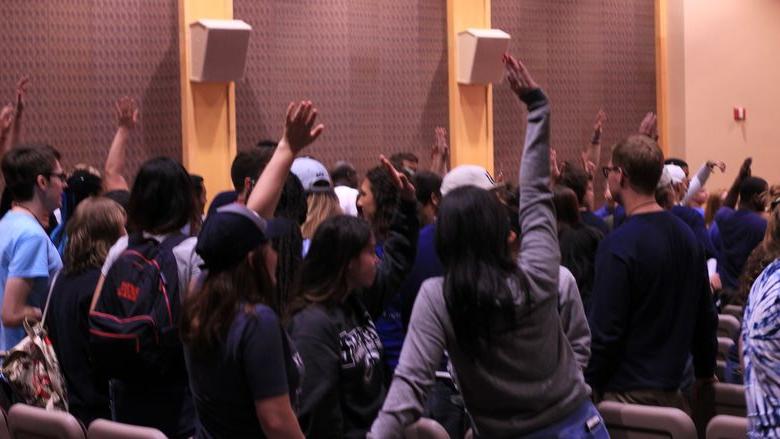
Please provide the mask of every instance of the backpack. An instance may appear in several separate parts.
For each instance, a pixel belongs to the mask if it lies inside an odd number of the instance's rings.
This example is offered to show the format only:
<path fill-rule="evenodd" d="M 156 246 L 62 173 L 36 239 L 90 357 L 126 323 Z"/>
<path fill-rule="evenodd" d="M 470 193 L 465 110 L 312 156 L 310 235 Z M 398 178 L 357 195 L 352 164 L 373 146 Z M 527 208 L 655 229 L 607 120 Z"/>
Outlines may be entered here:
<path fill-rule="evenodd" d="M 181 234 L 171 235 L 162 242 L 149 238 L 145 238 L 139 233 L 128 236 L 128 247 L 110 267 L 95 307 L 89 314 L 90 349 L 93 361 L 98 368 L 112 378 L 131 380 L 161 377 L 184 368 L 183 349 L 178 333 L 178 325 L 181 307 L 178 271 L 173 249 L 188 237 Z"/>
<path fill-rule="evenodd" d="M 68 411 L 66 385 L 54 349 L 48 337 L 44 326 L 53 289 L 59 273 L 57 273 L 51 283 L 49 293 L 40 322 L 31 323 L 26 318 L 22 324 L 27 335 L 15 346 L 8 352 L 3 362 L 2 371 L 4 378 L 11 390 L 10 398 L 26 404 L 51 410 Z M 6 394 L 6 402 L 11 403 Z"/>

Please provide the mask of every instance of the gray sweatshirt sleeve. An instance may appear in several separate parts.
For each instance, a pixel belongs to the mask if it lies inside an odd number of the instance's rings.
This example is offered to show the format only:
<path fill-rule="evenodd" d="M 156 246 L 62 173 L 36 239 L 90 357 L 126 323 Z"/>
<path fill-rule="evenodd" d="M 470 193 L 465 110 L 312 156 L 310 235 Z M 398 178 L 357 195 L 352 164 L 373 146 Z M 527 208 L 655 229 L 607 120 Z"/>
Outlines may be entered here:
<path fill-rule="evenodd" d="M 522 232 L 522 240 L 518 264 L 528 279 L 533 301 L 541 301 L 554 298 L 558 291 L 558 269 L 560 262 L 560 251 L 557 236 L 557 228 L 550 186 L 549 154 L 550 122 L 550 108 L 546 97 L 541 89 L 535 89 L 520 97 L 527 106 L 529 111 L 525 143 L 519 174 L 520 199 L 519 204 L 519 219 Z"/>
<path fill-rule="evenodd" d="M 398 366 L 395 371 L 390 389 L 383 406 L 372 426 L 368 438 L 403 438 L 404 428 L 419 418 L 422 414 L 428 390 L 435 382 L 435 374 L 445 349 L 446 337 L 440 312 L 447 312 L 441 290 L 441 278 L 434 278 L 424 282 L 415 301 L 408 329 L 401 352 Z"/>
<path fill-rule="evenodd" d="M 588 363 L 590 356 L 590 352 L 591 336 L 578 288 L 574 277 L 569 270 L 562 266 L 560 267 L 559 288 L 559 303 L 558 308 L 563 329 L 572 348 L 577 363 L 580 368 L 584 370 Z"/>

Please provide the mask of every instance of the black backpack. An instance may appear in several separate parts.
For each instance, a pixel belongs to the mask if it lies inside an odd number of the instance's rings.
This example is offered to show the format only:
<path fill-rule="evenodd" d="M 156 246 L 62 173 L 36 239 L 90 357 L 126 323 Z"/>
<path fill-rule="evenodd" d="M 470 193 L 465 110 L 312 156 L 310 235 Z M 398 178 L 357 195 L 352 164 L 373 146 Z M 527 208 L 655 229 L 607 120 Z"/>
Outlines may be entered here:
<path fill-rule="evenodd" d="M 178 324 L 181 311 L 180 290 L 177 264 L 172 250 L 188 237 L 181 234 L 171 235 L 162 242 L 145 238 L 140 234 L 133 234 L 128 237 L 128 247 L 112 265 L 108 272 L 94 310 L 89 313 L 90 350 L 93 361 L 98 368 L 110 377 L 129 380 L 161 377 L 184 368 L 183 350 L 178 331 Z"/>

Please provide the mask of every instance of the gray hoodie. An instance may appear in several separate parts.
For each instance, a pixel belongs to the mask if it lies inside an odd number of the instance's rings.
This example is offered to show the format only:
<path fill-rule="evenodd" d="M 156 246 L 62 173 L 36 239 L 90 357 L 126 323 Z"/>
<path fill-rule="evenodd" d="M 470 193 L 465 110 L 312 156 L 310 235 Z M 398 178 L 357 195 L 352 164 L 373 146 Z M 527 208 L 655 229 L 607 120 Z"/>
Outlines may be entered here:
<path fill-rule="evenodd" d="M 552 424 L 566 417 L 588 398 L 589 391 L 560 321 L 558 298 L 560 256 L 549 179 L 549 106 L 545 95 L 539 88 L 522 96 L 529 110 L 526 140 L 520 171 L 520 224 L 524 233 L 518 263 L 528 282 L 528 295 L 515 287 L 517 327 L 493 338 L 490 352 L 474 360 L 459 348 L 443 294 L 443 280 L 440 276 L 423 282 L 412 312 L 409 328 L 388 396 L 371 430 L 372 438 L 402 438 L 404 427 L 421 416 L 426 393 L 434 381 L 434 375 L 444 350 L 448 350 L 468 412 L 472 415 L 478 435 L 491 438 L 517 437 Z"/>

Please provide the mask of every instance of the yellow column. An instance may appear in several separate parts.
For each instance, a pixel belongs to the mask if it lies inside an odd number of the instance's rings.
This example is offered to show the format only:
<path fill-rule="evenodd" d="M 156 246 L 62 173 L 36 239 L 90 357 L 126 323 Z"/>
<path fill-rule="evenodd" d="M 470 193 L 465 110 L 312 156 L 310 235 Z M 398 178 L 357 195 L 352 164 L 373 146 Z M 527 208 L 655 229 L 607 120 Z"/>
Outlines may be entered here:
<path fill-rule="evenodd" d="M 492 86 L 470 85 L 458 85 L 457 80 L 457 33 L 470 27 L 481 28 L 491 28 L 491 0 L 447 0 L 448 52 L 450 144 L 451 150 L 451 168 L 463 164 L 477 164 L 485 167 L 489 172 L 493 173 L 493 128 L 492 105 Z"/>
<path fill-rule="evenodd" d="M 190 41 L 189 28 L 191 23 L 203 18 L 222 19 L 233 19 L 233 0 L 179 0 L 179 24 L 181 91 L 182 139 L 183 163 L 190 173 L 203 175 L 209 199 L 219 192 L 232 187 L 230 176 L 230 166 L 236 153 L 235 91 L 233 83 L 190 83 Z"/>
<path fill-rule="evenodd" d="M 666 19 L 667 7 L 666 0 L 655 0 L 655 37 L 656 59 L 656 85 L 659 144 L 664 149 L 664 153 L 668 155 L 668 121 L 667 100 L 668 80 L 666 75 L 668 55 L 667 48 L 667 23 Z"/>

